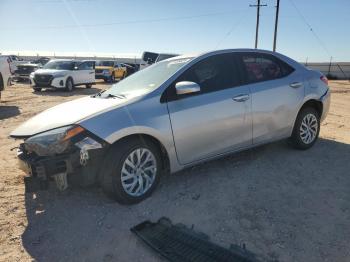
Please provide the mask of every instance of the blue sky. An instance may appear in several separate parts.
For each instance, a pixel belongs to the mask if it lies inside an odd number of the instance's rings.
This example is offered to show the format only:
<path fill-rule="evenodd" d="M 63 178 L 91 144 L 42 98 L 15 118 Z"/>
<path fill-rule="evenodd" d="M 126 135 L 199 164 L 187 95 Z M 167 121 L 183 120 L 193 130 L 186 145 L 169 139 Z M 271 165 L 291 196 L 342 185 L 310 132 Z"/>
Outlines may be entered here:
<path fill-rule="evenodd" d="M 256 15 L 256 8 L 250 8 L 248 4 L 254 4 L 257 0 L 178 0 L 174 1 L 160 0 L 42 0 L 0 0 L 1 33 L 0 52 L 6 50 L 20 50 L 63 52 L 118 53 L 141 53 L 145 50 L 176 53 L 187 53 L 229 48 L 250 48 L 254 46 Z M 335 61 L 350 61 L 350 0 L 323 1 L 319 0 L 281 0 L 280 18 L 277 47 L 277 51 L 303 62 L 308 57 L 308 61 L 328 61 L 331 55 Z M 259 48 L 272 50 L 275 7 L 276 0 L 261 0 L 269 6 L 261 8 Z"/>

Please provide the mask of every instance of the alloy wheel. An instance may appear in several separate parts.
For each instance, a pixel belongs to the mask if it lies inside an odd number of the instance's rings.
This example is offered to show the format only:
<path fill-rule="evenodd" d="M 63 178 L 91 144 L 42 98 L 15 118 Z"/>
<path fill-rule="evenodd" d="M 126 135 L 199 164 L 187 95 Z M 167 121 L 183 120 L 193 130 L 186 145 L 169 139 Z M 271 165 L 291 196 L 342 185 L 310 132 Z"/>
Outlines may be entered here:
<path fill-rule="evenodd" d="M 318 129 L 318 121 L 315 115 L 310 113 L 306 115 L 305 115 L 301 123 L 300 128 L 300 137 L 303 142 L 303 143 L 308 144 L 312 143 L 315 139 L 317 135 Z"/>
<path fill-rule="evenodd" d="M 138 148 L 130 153 L 124 162 L 122 167 L 121 174 L 121 181 L 123 188 L 127 194 L 134 197 L 138 197 L 143 195 L 150 189 L 154 182 L 156 177 L 157 170 L 157 166 L 156 159 L 153 153 L 149 149 L 143 148 Z"/>

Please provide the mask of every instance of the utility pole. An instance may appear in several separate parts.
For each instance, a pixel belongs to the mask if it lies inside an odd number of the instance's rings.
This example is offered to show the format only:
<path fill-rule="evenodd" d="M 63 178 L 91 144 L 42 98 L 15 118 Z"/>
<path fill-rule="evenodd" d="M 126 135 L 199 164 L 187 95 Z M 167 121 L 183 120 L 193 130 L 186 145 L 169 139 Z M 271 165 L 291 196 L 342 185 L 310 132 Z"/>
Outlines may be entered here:
<path fill-rule="evenodd" d="M 274 35 L 273 50 L 275 53 L 276 49 L 277 33 L 278 26 L 279 10 L 280 0 L 277 0 L 276 10 L 275 25 Z"/>
<path fill-rule="evenodd" d="M 256 28 L 255 45 L 255 49 L 257 49 L 258 45 L 258 39 L 259 25 L 260 9 L 260 7 L 267 6 L 266 4 L 261 5 L 260 2 L 260 0 L 257 0 L 257 4 L 255 5 L 250 5 L 250 7 L 257 7 L 257 17 Z"/>

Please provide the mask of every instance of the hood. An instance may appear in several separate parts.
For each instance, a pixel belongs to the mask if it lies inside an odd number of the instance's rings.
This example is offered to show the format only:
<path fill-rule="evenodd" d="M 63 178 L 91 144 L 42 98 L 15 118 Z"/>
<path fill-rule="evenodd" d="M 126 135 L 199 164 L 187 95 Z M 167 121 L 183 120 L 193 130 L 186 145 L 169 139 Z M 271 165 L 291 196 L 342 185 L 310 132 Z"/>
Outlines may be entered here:
<path fill-rule="evenodd" d="M 61 127 L 77 123 L 85 118 L 90 117 L 104 111 L 121 105 L 126 103 L 131 99 L 109 98 L 101 98 L 85 97 L 80 99 L 75 100 L 58 105 L 48 109 L 28 120 L 14 130 L 10 135 L 11 137 L 18 138 L 29 137 L 42 132 Z"/>
<path fill-rule="evenodd" d="M 68 70 L 64 70 L 52 69 L 39 69 L 35 71 L 35 74 L 46 74 L 55 75 L 64 73 L 68 72 Z"/>

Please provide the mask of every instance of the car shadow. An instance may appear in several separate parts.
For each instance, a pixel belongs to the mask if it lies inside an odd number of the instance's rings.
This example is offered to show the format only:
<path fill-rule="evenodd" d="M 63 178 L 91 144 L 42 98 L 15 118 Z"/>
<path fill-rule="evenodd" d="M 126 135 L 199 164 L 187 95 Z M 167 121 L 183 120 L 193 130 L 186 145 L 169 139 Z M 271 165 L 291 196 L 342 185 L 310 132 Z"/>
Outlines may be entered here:
<path fill-rule="evenodd" d="M 320 138 L 312 149 L 305 151 L 291 150 L 284 141 L 263 146 L 202 164 L 173 175 L 165 176 L 152 196 L 139 204 L 131 206 L 122 206 L 105 197 L 100 188 L 80 189 L 74 188 L 62 193 L 55 190 L 25 195 L 25 205 L 28 224 L 22 236 L 23 247 L 35 261 L 159 261 L 158 257 L 139 242 L 129 229 L 144 220 L 155 220 L 163 216 L 169 217 L 173 222 L 181 222 L 188 225 L 194 225 L 221 245 L 246 243 L 247 247 L 261 258 L 288 261 L 319 261 L 325 258 L 336 261 L 345 254 L 350 237 L 343 229 L 347 224 L 350 213 L 350 198 L 348 194 L 350 162 L 350 144 Z"/>
<path fill-rule="evenodd" d="M 18 106 L 6 106 L 1 104 L 1 101 L 0 103 L 0 120 L 6 119 L 9 118 L 16 116 L 20 114 L 20 110 L 19 110 Z"/>

